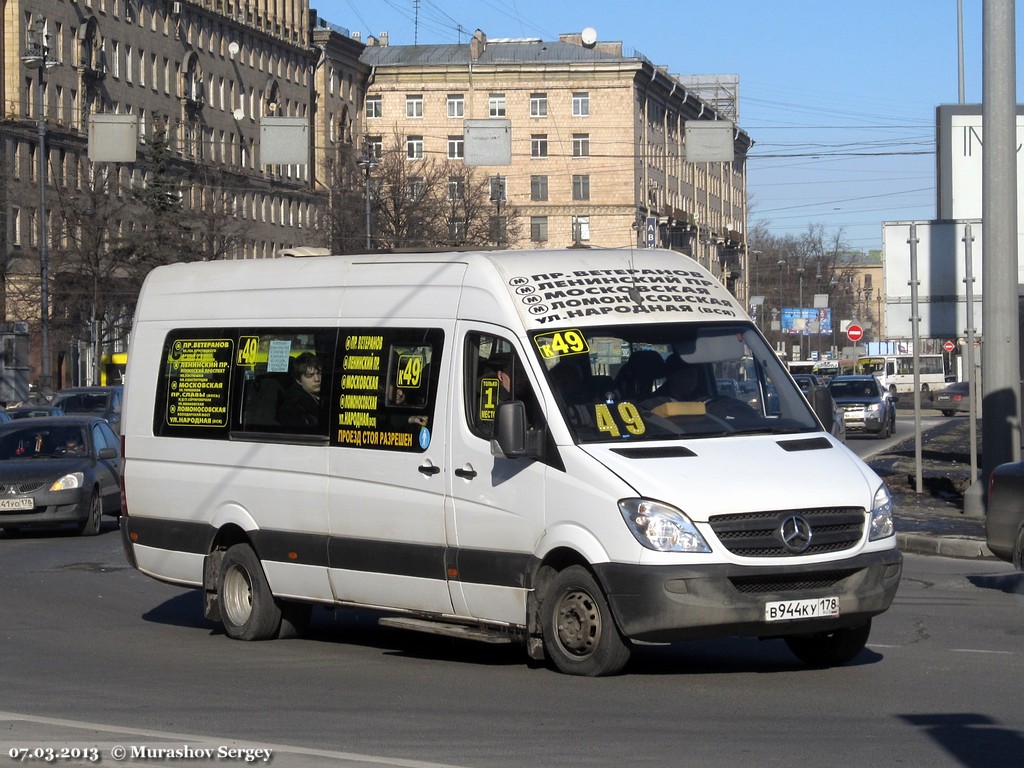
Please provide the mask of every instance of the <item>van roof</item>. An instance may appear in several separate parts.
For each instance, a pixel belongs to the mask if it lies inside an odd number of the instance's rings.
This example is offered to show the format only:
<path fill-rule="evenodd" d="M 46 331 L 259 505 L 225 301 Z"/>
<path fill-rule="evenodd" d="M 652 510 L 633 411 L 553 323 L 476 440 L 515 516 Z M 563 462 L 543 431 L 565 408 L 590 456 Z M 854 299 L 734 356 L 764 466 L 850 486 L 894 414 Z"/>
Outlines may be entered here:
<path fill-rule="evenodd" d="M 261 317 L 267 319 L 411 317 L 428 318 L 452 315 L 457 302 L 459 318 L 497 320 L 496 313 L 516 313 L 525 328 L 606 323 L 613 316 L 617 322 L 646 322 L 666 320 L 724 320 L 747 319 L 743 308 L 722 283 L 692 259 L 678 252 L 659 249 L 587 249 L 478 251 L 435 253 L 394 253 L 172 264 L 154 269 L 147 278 L 139 301 L 138 320 L 183 320 L 182 309 L 190 296 L 203 305 L 203 322 Z M 287 301 L 257 299 L 260 291 L 286 292 Z"/>

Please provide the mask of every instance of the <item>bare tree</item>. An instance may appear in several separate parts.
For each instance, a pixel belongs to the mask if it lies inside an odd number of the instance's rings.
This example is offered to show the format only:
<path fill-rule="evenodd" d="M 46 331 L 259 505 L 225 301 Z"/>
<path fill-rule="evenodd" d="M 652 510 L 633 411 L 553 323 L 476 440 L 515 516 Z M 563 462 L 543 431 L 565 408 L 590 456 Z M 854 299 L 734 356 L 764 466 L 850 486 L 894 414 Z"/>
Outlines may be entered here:
<path fill-rule="evenodd" d="M 476 169 L 456 160 L 427 157 L 409 160 L 404 135 L 395 134 L 390 147 L 374 154 L 368 185 L 364 171 L 369 149 L 359 157 L 352 151 L 340 153 L 330 195 L 328 222 L 332 247 L 343 252 L 357 252 L 365 249 L 365 211 L 368 186 L 373 247 L 383 249 L 428 249 L 471 246 L 486 247 L 500 241 L 503 247 L 514 247 L 522 237 L 519 210 L 502 200 L 499 218 L 496 203 L 491 201 L 491 180 Z M 358 166 L 360 158 L 364 158 L 364 169 Z"/>

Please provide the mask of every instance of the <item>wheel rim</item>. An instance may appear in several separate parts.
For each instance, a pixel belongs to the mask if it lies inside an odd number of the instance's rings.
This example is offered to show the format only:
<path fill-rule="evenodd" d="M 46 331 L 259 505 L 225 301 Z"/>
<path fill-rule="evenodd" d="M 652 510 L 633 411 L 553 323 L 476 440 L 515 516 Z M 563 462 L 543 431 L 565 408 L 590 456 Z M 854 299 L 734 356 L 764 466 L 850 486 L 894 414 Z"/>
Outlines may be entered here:
<path fill-rule="evenodd" d="M 224 575 L 222 588 L 223 596 L 223 608 L 230 621 L 237 626 L 244 624 L 248 619 L 252 611 L 252 586 L 251 577 L 245 569 L 236 565 L 228 569 Z"/>
<path fill-rule="evenodd" d="M 102 509 L 100 501 L 98 497 L 93 497 L 90 513 L 90 528 L 94 531 L 98 532 L 101 526 L 102 518 Z"/>
<path fill-rule="evenodd" d="M 586 590 L 577 588 L 566 592 L 559 601 L 556 611 L 556 627 L 559 644 L 568 654 L 580 658 L 590 655 L 599 645 L 602 629 L 601 615 L 593 598 Z"/>

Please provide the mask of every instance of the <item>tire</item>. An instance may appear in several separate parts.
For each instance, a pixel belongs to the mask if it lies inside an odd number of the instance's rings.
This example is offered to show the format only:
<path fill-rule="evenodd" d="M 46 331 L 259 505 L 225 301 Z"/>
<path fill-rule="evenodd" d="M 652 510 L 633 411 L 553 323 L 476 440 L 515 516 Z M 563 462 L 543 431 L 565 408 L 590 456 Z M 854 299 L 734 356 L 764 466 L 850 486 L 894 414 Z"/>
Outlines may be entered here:
<path fill-rule="evenodd" d="M 891 420 L 887 417 L 882 428 L 877 434 L 877 438 L 881 440 L 888 439 L 891 435 Z"/>
<path fill-rule="evenodd" d="M 278 637 L 282 622 L 282 613 L 271 592 L 260 562 L 248 544 L 236 544 L 228 549 L 224 556 L 218 581 L 218 593 L 222 622 L 228 636 L 234 639 L 252 641 L 274 639 Z"/>
<path fill-rule="evenodd" d="M 91 497 L 88 514 L 85 520 L 79 523 L 78 530 L 80 535 L 85 536 L 94 536 L 99 533 L 102 525 L 102 504 L 98 492 L 94 490 Z"/>
<path fill-rule="evenodd" d="M 785 641 L 791 652 L 799 659 L 809 666 L 816 667 L 827 667 L 841 665 L 854 659 L 865 647 L 871 630 L 871 619 L 859 626 L 810 635 L 797 635 L 785 637 Z"/>
<path fill-rule="evenodd" d="M 1018 534 L 1015 550 L 1012 554 L 1012 563 L 1018 571 L 1024 571 L 1024 528 Z"/>
<path fill-rule="evenodd" d="M 941 412 L 943 416 L 947 417 L 951 417 L 955 415 L 955 411 L 951 410 L 942 410 Z"/>
<path fill-rule="evenodd" d="M 541 605 L 541 619 L 544 644 L 547 655 L 558 670 L 567 674 L 593 677 L 613 675 L 621 671 L 630 658 L 630 647 L 618 631 L 606 599 L 591 574 L 582 566 L 572 566 L 560 572 L 554 577 L 547 589 Z"/>
<path fill-rule="evenodd" d="M 311 619 L 313 604 L 290 601 L 282 601 L 280 604 L 282 619 L 277 639 L 291 639 L 303 637 L 307 632 Z"/>

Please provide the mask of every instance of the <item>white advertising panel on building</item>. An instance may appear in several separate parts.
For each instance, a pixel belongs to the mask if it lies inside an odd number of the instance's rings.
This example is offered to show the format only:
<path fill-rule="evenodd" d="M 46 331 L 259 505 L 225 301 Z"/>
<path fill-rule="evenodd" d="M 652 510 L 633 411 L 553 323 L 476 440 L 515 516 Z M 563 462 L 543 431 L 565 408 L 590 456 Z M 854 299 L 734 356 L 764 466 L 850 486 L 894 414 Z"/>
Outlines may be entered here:
<path fill-rule="evenodd" d="M 511 164 L 511 121 L 506 119 L 466 119 L 463 124 L 464 140 L 464 161 L 467 166 L 502 166 Z"/>

